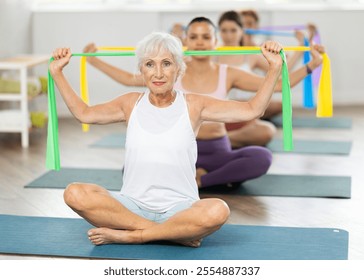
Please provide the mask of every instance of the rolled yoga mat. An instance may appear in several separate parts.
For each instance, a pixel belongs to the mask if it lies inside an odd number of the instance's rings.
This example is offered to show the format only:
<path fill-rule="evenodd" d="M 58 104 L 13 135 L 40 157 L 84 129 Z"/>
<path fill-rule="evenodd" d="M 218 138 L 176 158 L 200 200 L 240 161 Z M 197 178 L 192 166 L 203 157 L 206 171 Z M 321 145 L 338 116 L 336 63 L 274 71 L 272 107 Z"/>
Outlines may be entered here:
<path fill-rule="evenodd" d="M 247 181 L 237 188 L 217 187 L 208 187 L 199 191 L 202 193 L 222 193 L 239 195 L 262 196 L 281 196 L 304 197 L 322 197 L 351 198 L 351 177 L 329 176 L 289 175 L 280 175 L 268 174 L 258 178 Z M 50 171 L 24 186 L 30 188 L 64 188 L 69 184 L 73 182 L 80 182 L 93 183 L 104 187 L 112 191 L 119 191 L 123 185 L 122 170 L 99 169 L 63 168 L 59 171 Z"/>
<path fill-rule="evenodd" d="M 352 119 L 350 118 L 341 118 L 337 117 L 331 118 L 326 118 L 306 117 L 293 117 L 292 120 L 292 124 L 293 128 L 315 128 L 342 129 L 351 129 L 352 127 Z M 274 124 L 279 127 L 282 127 L 282 116 L 277 116 L 273 118 L 272 117 L 271 122 Z"/>
<path fill-rule="evenodd" d="M 351 150 L 352 142 L 348 141 L 332 141 L 310 140 L 294 140 L 293 145 L 293 150 L 288 153 L 311 154 L 332 155 L 349 155 Z M 283 153 L 283 152 L 287 153 L 283 150 L 282 141 L 281 139 L 273 139 L 267 144 L 267 148 L 271 150 L 272 152 Z"/>
<path fill-rule="evenodd" d="M 348 232 L 340 229 L 324 228 L 274 227 L 268 226 L 224 225 L 220 230 L 205 238 L 199 248 L 190 248 L 167 242 L 153 243 L 138 245 L 114 244 L 95 246 L 88 240 L 87 232 L 92 226 L 82 219 L 62 218 L 34 217 L 7 215 L 0 215 L 0 253 L 7 254 L 70 257 L 76 258 L 119 259 L 179 260 L 191 260 L 195 259 L 206 260 L 213 259 L 222 260 L 348 260 Z"/>

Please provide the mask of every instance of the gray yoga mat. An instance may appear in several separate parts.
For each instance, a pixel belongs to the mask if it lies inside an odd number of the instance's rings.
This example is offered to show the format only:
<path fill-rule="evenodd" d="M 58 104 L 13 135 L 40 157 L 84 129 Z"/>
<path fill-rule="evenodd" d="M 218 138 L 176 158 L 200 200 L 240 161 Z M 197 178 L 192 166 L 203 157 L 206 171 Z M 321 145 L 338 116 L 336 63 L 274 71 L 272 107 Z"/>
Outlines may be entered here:
<path fill-rule="evenodd" d="M 316 140 L 318 141 L 312 140 L 293 140 L 293 151 L 286 152 L 283 148 L 283 139 L 274 139 L 268 143 L 267 148 L 273 152 L 280 153 L 288 153 L 311 154 L 334 155 L 349 155 L 351 150 L 352 142 L 348 141 L 326 141 Z"/>
<path fill-rule="evenodd" d="M 316 154 L 348 155 L 349 155 L 351 150 L 352 142 L 348 141 L 341 141 L 301 140 L 293 140 L 294 149 L 290 153 Z M 96 142 L 91 145 L 91 147 L 104 148 L 123 148 L 125 145 L 125 134 L 111 134 L 102 138 Z M 267 146 L 272 152 L 276 152 L 280 153 L 285 152 L 283 149 L 283 139 L 273 139 Z"/>
<path fill-rule="evenodd" d="M 350 198 L 351 194 L 351 178 L 343 176 L 321 176 L 299 175 L 282 175 L 268 174 L 259 178 L 252 180 L 246 182 L 237 188 L 217 187 L 210 187 L 200 190 L 203 193 L 229 193 L 239 195 L 274 196 L 320 197 Z M 69 184 L 73 182 L 84 182 L 97 184 L 113 191 L 120 191 L 123 181 L 122 170 L 100 169 L 63 168 L 59 171 L 50 171 L 24 186 L 30 188 L 64 188 Z"/>
<path fill-rule="evenodd" d="M 320 128 L 341 129 L 348 129 L 352 128 L 352 120 L 351 118 L 339 117 L 327 118 L 305 117 L 293 117 L 292 120 L 292 124 L 293 128 L 315 128 L 322 129 Z M 279 127 L 282 127 L 282 117 L 281 115 L 273 118 L 271 120 L 272 123 Z"/>
<path fill-rule="evenodd" d="M 140 245 L 113 244 L 98 246 L 92 245 L 88 239 L 87 232 L 92 226 L 82 219 L 34 217 L 7 215 L 0 215 L 0 254 L 11 254 L 50 256 L 107 259 L 139 259 L 162 260 L 192 260 L 196 259 L 205 260 L 213 259 L 222 260 L 348 260 L 348 232 L 342 229 L 326 228 L 271 227 L 264 226 L 224 225 L 221 229 L 203 240 L 201 247 L 197 248 L 186 247 L 170 243 L 152 243 Z"/>
<path fill-rule="evenodd" d="M 106 188 L 110 190 L 120 190 L 123 180 L 123 175 L 122 170 L 112 169 L 98 169 L 92 168 L 88 169 L 84 168 L 68 168 L 64 167 L 59 171 L 49 171 L 27 184 L 24 186 L 27 188 L 58 188 L 62 189 L 66 188 L 68 184 L 75 182 L 80 182 L 97 184 Z"/>
<path fill-rule="evenodd" d="M 100 148 L 121 148 L 125 147 L 126 135 L 123 133 L 113 133 L 115 134 L 110 134 L 103 137 L 90 145 L 91 147 Z"/>
<path fill-rule="evenodd" d="M 268 174 L 258 178 L 244 182 L 240 186 L 235 183 L 234 187 L 220 186 L 207 187 L 199 191 L 202 193 L 222 193 L 234 195 L 261 196 L 278 196 L 301 197 L 315 197 L 338 198 L 351 198 L 351 177 L 345 176 L 321 176 L 299 175 L 288 175 Z"/>

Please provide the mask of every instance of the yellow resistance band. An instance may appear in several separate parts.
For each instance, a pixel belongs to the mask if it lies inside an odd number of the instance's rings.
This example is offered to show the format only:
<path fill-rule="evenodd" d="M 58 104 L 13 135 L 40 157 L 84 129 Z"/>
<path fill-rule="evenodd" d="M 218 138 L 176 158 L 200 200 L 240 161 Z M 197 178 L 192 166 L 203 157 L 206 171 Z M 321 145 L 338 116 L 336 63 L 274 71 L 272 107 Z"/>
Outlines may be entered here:
<path fill-rule="evenodd" d="M 333 113 L 333 108 L 331 79 L 331 75 L 330 60 L 326 52 L 323 56 L 322 70 L 319 84 L 317 100 L 317 106 L 316 117 L 332 117 Z M 81 97 L 84 102 L 88 104 L 88 91 L 87 87 L 86 66 L 86 57 L 81 57 L 80 74 L 80 87 Z M 226 51 L 232 51 L 232 55 L 234 51 L 260 51 L 260 47 L 253 46 L 251 47 L 225 46 L 216 48 L 215 55 L 218 55 L 218 51 L 223 51 L 226 55 Z M 102 46 L 97 48 L 98 50 L 117 51 L 131 51 L 135 50 L 135 47 L 127 46 Z M 299 46 L 289 46 L 282 49 L 285 51 L 310 51 L 311 47 Z M 89 126 L 83 123 L 83 131 L 88 131 Z"/>
<path fill-rule="evenodd" d="M 87 65 L 86 57 L 81 57 L 80 60 L 80 90 L 81 98 L 88 106 L 89 102 L 88 88 L 87 79 L 87 69 L 86 65 Z M 82 128 L 83 132 L 88 132 L 89 130 L 89 125 L 87 124 L 82 124 Z"/>
<path fill-rule="evenodd" d="M 319 84 L 317 102 L 317 107 L 316 116 L 319 117 L 332 117 L 333 115 L 333 107 L 332 90 L 331 73 L 331 69 L 330 60 L 327 54 L 325 52 L 323 55 L 322 69 Z"/>
<path fill-rule="evenodd" d="M 243 50 L 247 51 L 251 50 L 256 51 L 260 51 L 260 47 L 254 46 L 221 46 L 223 47 L 218 47 L 214 50 Z M 101 46 L 96 48 L 99 50 L 114 51 L 134 51 L 136 47 L 126 46 Z M 290 46 L 289 47 L 285 47 L 282 49 L 286 52 L 287 51 L 310 51 L 311 49 L 310 47 L 298 46 Z M 187 50 L 187 47 L 183 47 L 183 50 Z"/>
<path fill-rule="evenodd" d="M 320 77 L 318 90 L 317 103 L 316 116 L 320 118 L 325 117 L 333 117 L 333 106 L 332 91 L 331 68 L 331 64 L 328 55 L 324 52 L 323 57 L 322 69 Z M 221 47 L 217 47 L 216 50 L 220 51 L 229 51 L 240 50 L 253 51 L 260 50 L 260 47 L 254 46 L 225 46 Z M 100 50 L 125 51 L 130 51 L 135 50 L 135 47 L 127 46 L 102 46 L 97 48 Z M 288 46 L 283 48 L 284 51 L 310 51 L 312 48 L 305 46 Z M 184 46 L 184 51 L 186 48 Z"/>

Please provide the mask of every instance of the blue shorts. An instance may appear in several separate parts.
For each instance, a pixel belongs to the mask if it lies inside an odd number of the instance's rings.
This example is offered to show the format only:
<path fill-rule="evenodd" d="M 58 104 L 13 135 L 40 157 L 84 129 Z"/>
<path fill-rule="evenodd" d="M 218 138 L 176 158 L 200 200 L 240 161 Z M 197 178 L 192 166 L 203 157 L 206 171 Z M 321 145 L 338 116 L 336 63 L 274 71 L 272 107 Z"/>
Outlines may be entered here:
<path fill-rule="evenodd" d="M 186 201 L 178 203 L 177 205 L 167 211 L 163 212 L 156 212 L 148 210 L 142 208 L 133 200 L 126 196 L 119 193 L 111 192 L 110 193 L 110 194 L 129 210 L 134 213 L 144 218 L 158 223 L 162 223 L 164 222 L 177 213 L 183 210 L 190 208 L 194 202 L 192 201 Z"/>

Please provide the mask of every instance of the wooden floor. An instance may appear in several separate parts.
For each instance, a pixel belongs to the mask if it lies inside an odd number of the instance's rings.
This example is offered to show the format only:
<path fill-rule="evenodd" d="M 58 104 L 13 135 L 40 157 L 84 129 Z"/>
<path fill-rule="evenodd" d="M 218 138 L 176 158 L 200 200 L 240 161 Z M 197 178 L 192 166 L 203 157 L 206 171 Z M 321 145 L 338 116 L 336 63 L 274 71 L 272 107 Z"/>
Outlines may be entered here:
<path fill-rule="evenodd" d="M 273 164 L 268 173 L 291 174 L 332 175 L 352 176 L 352 199 L 311 198 L 277 197 L 234 197 L 230 195 L 220 195 L 229 205 L 231 209 L 231 215 L 228 223 L 237 224 L 303 227 L 326 227 L 346 229 L 349 233 L 349 259 L 364 260 L 364 170 L 362 165 L 364 157 L 364 107 L 335 107 L 335 116 L 351 117 L 353 121 L 353 129 L 294 129 L 294 139 L 329 140 L 353 140 L 353 146 L 350 156 L 333 156 L 286 154 L 274 154 Z M 38 189 L 24 189 L 24 185 L 46 172 L 45 164 L 46 129 L 32 131 L 30 138 L 30 148 L 22 149 L 20 143 L 20 134 L 0 134 L 0 214 L 6 214 L 55 217 L 78 217 L 63 203 L 62 190 Z M 61 161 L 62 167 L 80 167 L 119 168 L 123 167 L 124 149 L 110 149 L 90 148 L 88 145 L 105 135 L 126 129 L 124 125 L 92 126 L 90 133 L 82 133 L 79 124 L 71 119 L 62 119 L 59 126 Z M 26 257 L 11 255 L 0 255 L 0 259 L 27 259 L 36 257 Z M 314 116 L 314 112 L 296 109 L 294 115 L 305 115 Z M 278 130 L 277 137 L 281 136 L 282 131 Z"/>

